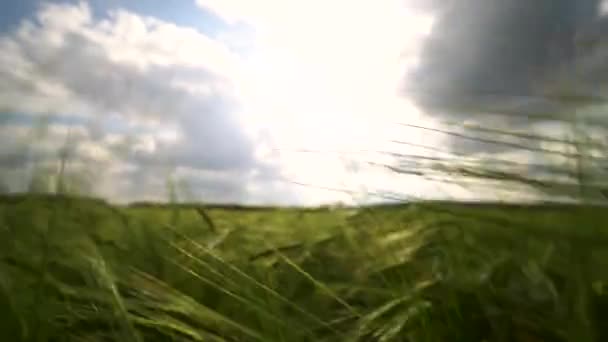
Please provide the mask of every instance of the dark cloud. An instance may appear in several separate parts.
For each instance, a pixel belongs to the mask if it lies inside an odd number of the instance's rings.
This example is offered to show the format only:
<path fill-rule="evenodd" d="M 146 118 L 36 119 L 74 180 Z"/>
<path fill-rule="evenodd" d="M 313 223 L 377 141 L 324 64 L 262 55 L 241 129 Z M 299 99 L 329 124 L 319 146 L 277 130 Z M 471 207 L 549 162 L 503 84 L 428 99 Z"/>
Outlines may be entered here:
<path fill-rule="evenodd" d="M 29 156 L 19 151 L 8 151 L 1 154 L 0 157 L 0 168 L 11 169 L 18 169 L 22 168 L 26 166 L 30 160 Z"/>
<path fill-rule="evenodd" d="M 597 41 L 608 34 L 608 26 L 598 19 L 600 0 L 454 0 L 440 4 L 436 3 L 434 9 L 436 17 L 432 31 L 423 46 L 419 66 L 405 79 L 404 94 L 412 98 L 428 113 L 440 119 L 454 121 L 476 121 L 484 126 L 499 129 L 529 130 L 533 122 L 554 118 L 564 118 L 582 105 L 588 105 L 599 99 L 597 87 L 589 85 L 608 84 L 607 53 L 593 49 Z M 451 149 L 464 153 L 487 152 L 502 152 L 514 149 L 508 145 L 483 143 L 455 137 L 447 139 Z M 457 133 L 475 135 L 465 130 L 452 127 Z M 539 143 L 528 140 L 523 142 L 532 148 Z M 583 48 L 582 41 L 590 41 L 591 47 Z M 565 84 L 575 84 L 564 91 L 561 87 Z"/>
<path fill-rule="evenodd" d="M 472 0 L 455 0 L 438 13 L 431 35 L 425 43 L 420 66 L 408 79 L 406 92 L 413 94 L 417 102 L 437 115 L 457 115 L 459 110 L 468 113 L 475 111 L 487 111 L 494 107 L 511 114 L 532 114 L 536 112 L 554 112 L 563 108 L 563 103 L 553 101 L 543 94 L 552 77 L 562 71 L 572 68 L 577 57 L 575 38 L 578 32 L 598 17 L 599 0 Z"/>

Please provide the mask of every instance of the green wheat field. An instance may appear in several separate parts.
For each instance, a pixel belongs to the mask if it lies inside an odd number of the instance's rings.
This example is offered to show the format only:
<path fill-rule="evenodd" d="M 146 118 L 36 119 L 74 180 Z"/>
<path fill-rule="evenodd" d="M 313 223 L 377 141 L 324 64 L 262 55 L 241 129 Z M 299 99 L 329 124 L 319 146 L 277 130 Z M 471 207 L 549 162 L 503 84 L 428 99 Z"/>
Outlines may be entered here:
<path fill-rule="evenodd" d="M 530 342 L 553 341 L 608 341 L 608 212 L 605 208 L 561 205 L 528 206 L 435 202 L 363 207 L 281 208 L 146 204 L 117 206 L 95 199 L 63 196 L 5 195 L 0 200 L 0 340 L 9 342 L 30 341 L 368 341 L 513 341 Z"/>

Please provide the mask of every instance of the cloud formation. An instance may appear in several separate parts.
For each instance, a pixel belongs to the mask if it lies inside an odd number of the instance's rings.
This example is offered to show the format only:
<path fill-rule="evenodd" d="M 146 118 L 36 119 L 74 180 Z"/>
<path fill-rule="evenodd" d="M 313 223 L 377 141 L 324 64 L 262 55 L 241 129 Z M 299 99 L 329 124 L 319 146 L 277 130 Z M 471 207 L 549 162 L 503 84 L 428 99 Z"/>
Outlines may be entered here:
<path fill-rule="evenodd" d="M 443 133 L 427 131 L 429 135 L 443 135 L 444 149 L 463 158 L 485 158 L 485 164 L 497 168 L 502 159 L 521 164 L 524 168 L 512 172 L 516 176 L 535 178 L 544 173 L 545 179 L 557 178 L 576 163 L 573 157 L 566 158 L 562 153 L 576 155 L 575 147 L 567 143 L 556 143 L 560 139 L 589 139 L 597 142 L 602 140 L 601 126 L 607 123 L 605 116 L 596 114 L 604 111 L 608 103 L 608 62 L 608 19 L 602 15 L 602 1 L 598 0 L 508 0 L 453 0 L 425 9 L 435 14 L 434 24 L 428 37 L 424 42 L 418 65 L 405 77 L 402 94 L 413 99 L 422 110 L 438 121 L 454 123 L 458 125 L 442 125 Z M 587 181 L 605 174 L 601 159 L 606 153 L 583 146 L 585 155 L 592 154 L 596 157 L 584 161 L 584 173 Z M 585 119 L 592 123 L 584 126 L 584 138 L 571 123 L 576 119 L 580 125 Z M 463 123 L 490 128 L 486 131 L 463 128 Z M 514 135 L 499 134 L 500 130 L 519 132 Z M 542 164 L 540 169 L 558 170 L 540 173 L 536 163 Z M 538 139 L 521 138 L 526 135 L 542 137 Z M 567 181 L 578 181 L 573 175 Z"/>
<path fill-rule="evenodd" d="M 516 0 L 503 1 L 499 0 L 451 0 L 427 9 L 435 13 L 434 26 L 424 43 L 417 67 L 405 76 L 402 94 L 412 99 L 426 113 L 439 120 L 476 123 L 498 129 L 528 131 L 532 133 L 563 137 L 567 128 L 544 123 L 553 120 L 570 120 L 574 112 L 584 108 L 608 102 L 607 46 L 598 42 L 608 37 L 607 19 L 600 17 L 600 0 L 540 0 L 536 1 Z M 510 153 L 514 148 L 508 144 L 495 144 L 453 137 L 445 140 L 451 150 L 467 154 L 484 153 Z M 487 139 L 501 140 L 499 135 L 479 134 L 455 127 L 449 128 L 459 134 L 478 136 Z M 538 150 L 541 141 L 521 140 L 516 142 Z M 527 151 L 523 149 L 519 158 L 526 158 Z"/>
<path fill-rule="evenodd" d="M 441 146 L 447 139 L 424 132 L 402 130 L 393 123 L 428 118 L 426 112 L 442 118 L 459 116 L 453 105 L 499 104 L 521 111 L 521 106 L 545 108 L 552 104 L 535 100 L 536 83 L 564 63 L 576 60 L 567 39 L 577 34 L 579 26 L 568 13 L 571 2 L 559 0 L 552 17 L 542 13 L 550 8 L 544 0 L 531 5 L 525 1 L 405 0 L 371 1 L 273 0 L 195 0 L 206 16 L 216 16 L 213 21 L 223 21 L 222 31 L 210 37 L 198 30 L 127 11 L 92 12 L 87 4 L 46 4 L 12 31 L 0 35 L 0 78 L 0 112 L 12 114 L 3 124 L 5 131 L 0 148 L 0 170 L 10 185 L 25 184 L 15 170 L 25 167 L 32 173 L 37 165 L 52 173 L 62 156 L 69 155 L 71 172 L 91 175 L 98 195 L 121 200 L 153 200 L 166 198 L 166 182 L 172 178 L 188 183 L 192 200 L 307 204 L 351 199 L 352 195 L 292 185 L 290 181 L 358 193 L 387 191 L 426 197 L 438 193 L 434 186 L 415 177 L 399 176 L 379 165 L 390 162 L 386 155 L 372 152 L 399 150 L 391 140 L 404 138 L 423 145 Z M 417 88 L 400 95 L 398 87 L 405 73 Z M 48 116 L 46 134 L 31 134 L 37 121 Z M 549 39 L 557 55 L 549 54 L 536 43 Z M 480 96 L 480 91 L 501 93 L 500 98 Z M 290 149 L 316 151 L 321 153 L 291 153 Z M 479 152 L 476 144 L 461 149 Z M 411 146 L 398 152 L 418 153 Z M 514 117 L 503 116 L 501 120 L 513 123 Z M 570 21 L 566 26 L 555 24 L 559 20 Z M 28 144 L 35 136 L 38 144 Z"/>
<path fill-rule="evenodd" d="M 15 113 L 19 116 L 64 118 L 71 115 L 89 123 L 70 130 L 71 168 L 88 163 L 99 167 L 96 182 L 100 191 L 124 199 L 165 196 L 163 188 L 169 170 L 189 169 L 188 177 L 199 184 L 210 188 L 211 201 L 239 201 L 246 198 L 249 175 L 257 169 L 270 167 L 255 157 L 255 142 L 237 116 L 238 106 L 236 57 L 221 44 L 194 30 L 122 10 L 111 11 L 106 17 L 95 18 L 86 2 L 77 5 L 59 4 L 43 4 L 33 19 L 24 20 L 16 30 L 0 36 L 0 78 L 0 108 L 3 113 Z M 31 161 L 41 164 L 57 161 L 57 150 L 68 134 L 67 125 L 53 125 L 63 128 L 64 132 L 54 131 L 44 139 L 33 137 L 14 144 L 21 131 L 33 129 L 30 124 L 3 127 L 2 141 L 14 150 L 2 154 L 1 163 L 9 173 Z M 22 153 L 24 147 L 37 140 L 37 144 L 26 154 Z M 230 174 L 232 179 L 216 176 L 213 172 Z M 127 182 L 126 189 L 110 189 L 124 186 Z"/>
<path fill-rule="evenodd" d="M 577 33 L 592 24 L 599 15 L 600 0 L 541 0 L 537 1 L 515 0 L 506 1 L 494 0 L 485 1 L 480 0 L 470 1 L 454 0 L 440 10 L 431 33 L 424 45 L 419 67 L 408 79 L 406 92 L 416 97 L 418 103 L 438 115 L 455 115 L 461 111 L 471 112 L 476 111 L 487 112 L 492 110 L 527 115 L 552 113 L 571 110 L 572 106 L 549 95 L 547 91 L 556 86 L 556 75 L 569 74 L 572 81 L 574 75 L 568 73 L 581 61 L 576 41 Z"/>

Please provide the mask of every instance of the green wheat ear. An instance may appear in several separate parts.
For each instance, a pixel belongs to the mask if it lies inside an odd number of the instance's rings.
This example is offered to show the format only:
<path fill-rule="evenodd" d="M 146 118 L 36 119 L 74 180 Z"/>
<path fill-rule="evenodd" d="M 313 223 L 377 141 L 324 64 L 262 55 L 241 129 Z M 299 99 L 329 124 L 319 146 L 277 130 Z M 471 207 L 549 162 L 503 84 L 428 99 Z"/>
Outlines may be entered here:
<path fill-rule="evenodd" d="M 597 223 L 608 220 L 608 213 L 600 206 L 545 206 L 527 207 L 493 204 L 423 203 L 411 205 L 323 210 L 285 209 L 278 210 L 204 207 L 205 214 L 216 231 L 191 207 L 172 204 L 122 207 L 80 197 L 9 196 L 0 201 L 0 296 L 2 321 L 0 327 L 18 341 L 229 341 L 498 341 L 502 340 L 579 341 L 603 340 L 608 332 L 600 319 L 608 310 L 608 297 L 604 290 L 608 281 L 608 228 Z"/>

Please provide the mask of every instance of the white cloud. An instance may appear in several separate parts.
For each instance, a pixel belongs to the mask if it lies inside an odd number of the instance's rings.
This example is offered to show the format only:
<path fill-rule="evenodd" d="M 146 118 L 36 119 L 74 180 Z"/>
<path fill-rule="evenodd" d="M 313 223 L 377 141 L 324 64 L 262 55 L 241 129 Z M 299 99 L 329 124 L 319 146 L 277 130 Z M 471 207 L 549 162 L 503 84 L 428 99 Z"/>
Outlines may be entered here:
<path fill-rule="evenodd" d="M 403 136 L 393 122 L 416 120 L 422 114 L 397 92 L 405 69 L 415 65 L 422 41 L 431 29 L 432 16 L 411 9 L 398 0 L 378 1 L 265 0 L 252 2 L 243 0 L 198 0 L 197 4 L 202 8 L 214 12 L 231 24 L 244 23 L 254 31 L 254 47 L 247 57 L 245 68 L 248 72 L 243 84 L 245 119 L 250 127 L 263 128 L 267 133 L 267 149 L 281 150 L 272 156 L 287 179 L 324 187 L 358 191 L 363 187 L 379 189 L 378 179 L 391 179 L 400 178 L 385 170 L 380 172 L 372 167 L 360 168 L 354 173 L 348 170 L 348 164 L 384 159 L 373 153 L 332 154 L 332 151 L 390 151 L 398 147 L 389 141 Z M 321 199 L 345 200 L 345 195 L 335 191 L 309 191 L 298 189 L 302 192 Z M 413 193 L 425 192 L 426 185 L 410 180 L 395 192 Z M 321 153 L 293 153 L 298 149 L 313 150 Z M 415 134 L 408 137 L 415 141 L 421 134 Z"/>
<path fill-rule="evenodd" d="M 55 120 L 74 115 L 84 120 L 77 127 L 64 124 L 54 124 L 72 133 L 70 166 L 80 170 L 85 162 L 96 169 L 95 182 L 100 193 L 116 199 L 158 198 L 165 196 L 163 179 L 174 168 L 193 168 L 204 178 L 208 170 L 232 175 L 244 181 L 235 185 L 207 179 L 207 186 L 230 189 L 237 185 L 241 190 L 228 192 L 224 200 L 240 201 L 248 198 L 246 176 L 254 170 L 267 167 L 264 162 L 256 159 L 254 142 L 237 116 L 239 75 L 237 58 L 222 44 L 191 28 L 179 27 L 173 24 L 121 10 L 114 11 L 102 18 L 93 17 L 87 4 L 48 4 L 41 6 L 34 19 L 26 20 L 14 31 L 0 37 L 1 61 L 0 108 L 7 112 L 20 113 L 25 117 L 51 114 Z M 45 147 L 35 157 L 41 162 L 54 163 L 59 149 L 65 141 L 65 137 L 54 133 L 26 143 L 38 149 Z M 24 130 L 33 130 L 22 124 L 18 129 L 13 127 L 1 138 L 9 142 Z M 14 166 L 18 161 L 7 152 L 2 156 L 8 166 Z M 76 138 L 75 132 L 83 130 L 87 135 Z"/>
<path fill-rule="evenodd" d="M 87 3 L 43 5 L 34 20 L 24 21 L 14 33 L 0 37 L 0 78 L 0 109 L 35 115 L 47 113 L 70 114 L 93 120 L 93 125 L 78 127 L 86 132 L 74 154 L 96 166 L 96 184 L 100 194 L 120 201 L 166 199 L 166 181 L 171 175 L 188 183 L 194 199 L 256 203 L 293 203 L 316 204 L 332 201 L 379 200 L 364 193 L 387 192 L 424 197 L 468 195 L 457 186 L 440 186 L 412 176 L 398 176 L 375 164 L 391 163 L 391 158 L 373 151 L 418 151 L 391 143 L 392 138 L 436 147 L 445 141 L 419 130 L 404 130 L 393 123 L 399 121 L 431 120 L 398 92 L 405 71 L 417 65 L 422 43 L 433 25 L 433 15 L 423 6 L 405 6 L 402 0 L 371 1 L 323 0 L 197 0 L 198 5 L 219 15 L 230 24 L 245 24 L 250 30 L 234 25 L 215 40 L 196 30 L 123 10 L 112 11 L 102 18 L 94 17 Z M 301 154 L 297 149 L 319 151 Z M 314 186 L 294 185 L 293 181 Z"/>
<path fill-rule="evenodd" d="M 434 14 L 428 10 L 431 6 L 413 1 L 392 0 L 380 2 L 375 1 L 265 0 L 252 2 L 244 0 L 197 0 L 198 5 L 217 14 L 230 24 L 245 23 L 254 31 L 255 43 L 244 68 L 249 72 L 243 83 L 247 126 L 263 128 L 266 134 L 264 153 L 280 167 L 286 179 L 312 185 L 312 188 L 302 187 L 297 191 L 309 204 L 325 200 L 356 201 L 381 201 L 381 197 L 365 194 L 384 193 L 413 198 L 446 196 L 465 197 L 471 193 L 458 186 L 432 183 L 413 176 L 400 176 L 378 165 L 394 163 L 394 159 L 374 151 L 428 154 L 427 150 L 391 143 L 393 139 L 435 147 L 445 144 L 444 137 L 417 130 L 400 128 L 394 122 L 416 122 L 424 119 L 426 126 L 434 126 L 434 122 L 399 93 L 399 88 L 407 70 L 417 65 L 422 46 L 434 23 Z M 505 197 L 498 190 L 489 196 Z M 293 150 L 311 151 L 305 153 Z"/>

